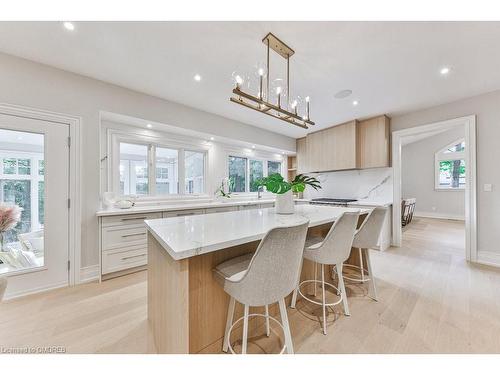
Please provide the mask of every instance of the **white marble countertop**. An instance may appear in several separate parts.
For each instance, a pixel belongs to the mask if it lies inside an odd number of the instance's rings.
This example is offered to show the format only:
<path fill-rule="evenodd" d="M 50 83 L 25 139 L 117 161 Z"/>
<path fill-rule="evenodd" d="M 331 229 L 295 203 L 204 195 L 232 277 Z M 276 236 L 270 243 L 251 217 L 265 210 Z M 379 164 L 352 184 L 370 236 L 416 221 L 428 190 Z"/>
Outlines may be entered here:
<path fill-rule="evenodd" d="M 96 212 L 96 216 L 109 216 L 151 212 L 158 212 L 175 211 L 195 209 L 213 208 L 262 204 L 272 203 L 276 202 L 274 198 L 248 199 L 236 197 L 224 200 L 203 200 L 183 201 L 164 203 L 151 204 L 136 206 L 126 209 L 112 208 L 100 210 Z M 303 201 L 309 201 L 304 199 L 295 199 L 296 202 Z"/>
<path fill-rule="evenodd" d="M 381 200 L 367 200 L 361 199 L 355 202 L 349 203 L 349 205 L 371 206 L 374 207 L 386 207 L 392 205 L 393 201 Z"/>
<path fill-rule="evenodd" d="M 146 220 L 146 226 L 149 231 L 164 248 L 173 259 L 179 260 L 261 239 L 271 229 L 278 226 L 294 225 L 309 220 L 310 227 L 332 222 L 344 212 L 358 211 L 359 209 L 327 206 L 307 205 L 296 205 L 294 215 L 277 215 L 274 208 L 256 209 L 180 217 Z M 367 213 L 371 210 L 360 208 L 361 213 Z"/>

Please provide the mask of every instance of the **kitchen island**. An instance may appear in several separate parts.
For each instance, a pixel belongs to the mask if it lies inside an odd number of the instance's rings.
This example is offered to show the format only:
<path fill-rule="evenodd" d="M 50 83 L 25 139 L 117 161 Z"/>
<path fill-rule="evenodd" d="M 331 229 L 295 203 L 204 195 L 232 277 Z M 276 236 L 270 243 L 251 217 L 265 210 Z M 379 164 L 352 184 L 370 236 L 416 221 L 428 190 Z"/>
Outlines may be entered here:
<path fill-rule="evenodd" d="M 309 222 L 309 235 L 324 234 L 338 217 L 345 212 L 359 211 L 353 208 L 301 205 L 295 207 L 295 213 L 291 215 L 277 215 L 274 208 L 257 209 L 191 216 L 146 220 L 146 226 L 148 230 L 148 318 L 154 337 L 156 347 L 159 353 L 217 353 L 221 350 L 229 298 L 213 277 L 212 270 L 216 265 L 228 259 L 254 251 L 265 234 L 274 227 L 299 224 L 306 218 Z M 302 277 L 311 276 L 311 268 L 305 262 Z M 360 209 L 361 214 L 369 213 L 369 209 Z M 237 309 L 235 317 L 242 312 Z"/>

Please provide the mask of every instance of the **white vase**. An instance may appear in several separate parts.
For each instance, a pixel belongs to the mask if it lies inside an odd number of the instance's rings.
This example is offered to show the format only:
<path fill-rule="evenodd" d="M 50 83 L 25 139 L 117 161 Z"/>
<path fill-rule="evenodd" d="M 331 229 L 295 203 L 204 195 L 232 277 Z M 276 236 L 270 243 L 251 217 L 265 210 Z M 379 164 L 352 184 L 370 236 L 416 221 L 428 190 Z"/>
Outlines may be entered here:
<path fill-rule="evenodd" d="M 291 190 L 290 190 L 283 194 L 276 194 L 276 202 L 275 207 L 277 215 L 278 214 L 293 214 L 294 212 L 294 205 L 293 194 Z"/>

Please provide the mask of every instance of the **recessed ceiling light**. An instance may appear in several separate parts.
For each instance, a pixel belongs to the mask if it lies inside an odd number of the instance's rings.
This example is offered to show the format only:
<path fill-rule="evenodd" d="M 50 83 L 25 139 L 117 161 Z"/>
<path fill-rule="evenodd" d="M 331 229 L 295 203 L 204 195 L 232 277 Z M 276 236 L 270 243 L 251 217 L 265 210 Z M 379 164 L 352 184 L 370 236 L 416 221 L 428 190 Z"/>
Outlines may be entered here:
<path fill-rule="evenodd" d="M 147 126 L 147 128 L 152 128 L 152 124 L 148 123 Z"/>
<path fill-rule="evenodd" d="M 344 90 L 339 91 L 333 96 L 337 99 L 343 99 L 351 95 L 352 94 L 352 90 L 348 89 L 344 89 Z"/>
<path fill-rule="evenodd" d="M 255 145 L 252 145 L 252 149 L 255 149 Z"/>
<path fill-rule="evenodd" d="M 194 80 L 198 82 L 201 81 L 202 77 L 198 74 L 194 75 Z"/>
<path fill-rule="evenodd" d="M 353 106 L 356 106 L 360 103 L 356 100 L 354 100 L 352 103 Z"/>
<path fill-rule="evenodd" d="M 450 68 L 448 67 L 442 67 L 440 70 L 440 74 L 442 75 L 446 75 L 450 73 Z"/>
<path fill-rule="evenodd" d="M 282 155 L 286 154 L 284 153 L 286 152 L 282 151 Z"/>
<path fill-rule="evenodd" d="M 210 137 L 210 140 L 213 141 L 214 141 L 214 137 Z"/>
<path fill-rule="evenodd" d="M 64 28 L 70 31 L 73 31 L 75 28 L 74 24 L 71 22 L 65 21 L 67 22 L 63 22 L 63 24 Z"/>

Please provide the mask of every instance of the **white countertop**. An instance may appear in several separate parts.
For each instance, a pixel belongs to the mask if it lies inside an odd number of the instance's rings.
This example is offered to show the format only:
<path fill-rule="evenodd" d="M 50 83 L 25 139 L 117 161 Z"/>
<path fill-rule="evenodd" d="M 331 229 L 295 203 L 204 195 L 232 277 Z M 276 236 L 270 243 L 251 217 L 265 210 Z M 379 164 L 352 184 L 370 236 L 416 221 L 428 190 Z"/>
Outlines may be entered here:
<path fill-rule="evenodd" d="M 152 212 L 160 212 L 175 211 L 195 209 L 214 208 L 236 206 L 241 206 L 261 204 L 274 203 L 276 199 L 272 198 L 251 199 L 237 198 L 231 198 L 224 200 L 215 200 L 187 201 L 167 203 L 162 203 L 146 205 L 136 206 L 126 209 L 112 208 L 100 210 L 96 212 L 96 216 L 109 216 L 129 214 Z M 295 199 L 295 201 L 309 201 L 304 199 Z"/>
<path fill-rule="evenodd" d="M 256 209 L 180 217 L 146 220 L 146 225 L 149 231 L 171 256 L 175 261 L 261 239 L 272 227 L 296 225 L 308 220 L 310 227 L 333 222 L 344 212 L 358 211 L 358 209 L 338 207 L 310 205 L 296 205 L 294 215 L 277 215 L 274 208 Z M 366 213 L 371 210 L 360 208 L 361 213 Z"/>
<path fill-rule="evenodd" d="M 361 199 L 355 202 L 349 203 L 349 205 L 353 205 L 353 206 L 357 205 L 362 206 L 381 207 L 386 207 L 392 205 L 393 201 L 375 200 L 367 200 Z"/>

